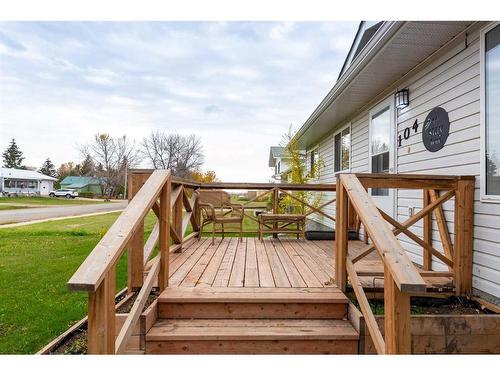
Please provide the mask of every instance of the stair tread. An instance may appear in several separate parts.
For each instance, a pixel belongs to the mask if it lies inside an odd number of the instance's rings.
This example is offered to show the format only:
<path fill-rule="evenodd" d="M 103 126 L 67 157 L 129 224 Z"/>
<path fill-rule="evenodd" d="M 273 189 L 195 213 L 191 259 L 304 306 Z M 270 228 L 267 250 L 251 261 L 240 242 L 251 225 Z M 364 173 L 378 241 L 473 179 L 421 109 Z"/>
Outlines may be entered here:
<path fill-rule="evenodd" d="M 211 288 L 189 287 L 166 288 L 161 294 L 157 300 L 161 303 L 228 303 L 232 302 L 237 303 L 309 303 L 313 302 L 318 303 L 348 303 L 348 298 L 337 288 L 332 287 L 330 288 Z"/>
<path fill-rule="evenodd" d="M 357 340 L 359 336 L 349 321 L 330 319 L 159 319 L 146 335 L 146 341 L 165 341 L 194 340 L 198 341 L 209 340 L 262 340 Z"/>

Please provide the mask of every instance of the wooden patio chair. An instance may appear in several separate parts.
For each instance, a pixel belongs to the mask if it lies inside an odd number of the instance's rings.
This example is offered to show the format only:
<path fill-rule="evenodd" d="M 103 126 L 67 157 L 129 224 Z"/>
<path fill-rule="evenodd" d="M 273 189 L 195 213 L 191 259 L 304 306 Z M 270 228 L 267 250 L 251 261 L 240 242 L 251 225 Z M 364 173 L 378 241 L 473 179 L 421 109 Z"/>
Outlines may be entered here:
<path fill-rule="evenodd" d="M 205 225 L 212 224 L 212 245 L 214 242 L 216 225 L 220 223 L 222 230 L 222 238 L 224 238 L 225 231 L 224 229 L 224 225 L 229 224 L 239 224 L 239 235 L 240 241 L 242 241 L 244 210 L 243 205 L 230 203 L 230 194 L 222 190 L 200 190 L 199 203 L 201 222 L 199 238 L 200 240 Z"/>

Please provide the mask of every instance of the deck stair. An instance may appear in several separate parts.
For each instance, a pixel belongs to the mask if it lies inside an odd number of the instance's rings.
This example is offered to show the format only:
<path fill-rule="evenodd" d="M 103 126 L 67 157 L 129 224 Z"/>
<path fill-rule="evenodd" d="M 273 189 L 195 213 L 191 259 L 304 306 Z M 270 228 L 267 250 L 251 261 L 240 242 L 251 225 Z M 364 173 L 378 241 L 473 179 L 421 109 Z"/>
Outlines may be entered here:
<path fill-rule="evenodd" d="M 146 336 L 146 354 L 293 354 L 352 354 L 358 352 L 358 334 L 347 319 L 348 299 L 338 288 L 204 288 L 200 287 L 190 288 L 174 287 L 165 289 L 158 299 L 158 318 Z"/>

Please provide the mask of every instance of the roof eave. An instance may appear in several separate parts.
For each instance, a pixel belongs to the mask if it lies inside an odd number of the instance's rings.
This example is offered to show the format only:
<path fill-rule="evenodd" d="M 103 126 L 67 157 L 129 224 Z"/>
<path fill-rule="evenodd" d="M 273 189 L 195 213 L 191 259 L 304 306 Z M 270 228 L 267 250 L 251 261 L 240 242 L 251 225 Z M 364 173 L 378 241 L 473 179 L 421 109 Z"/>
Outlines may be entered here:
<path fill-rule="evenodd" d="M 343 90 L 348 86 L 357 75 L 383 47 L 397 32 L 405 23 L 404 21 L 386 21 L 375 34 L 339 79 L 330 91 L 301 127 L 294 137 L 302 146 L 301 138 L 304 134 L 314 123 Z"/>

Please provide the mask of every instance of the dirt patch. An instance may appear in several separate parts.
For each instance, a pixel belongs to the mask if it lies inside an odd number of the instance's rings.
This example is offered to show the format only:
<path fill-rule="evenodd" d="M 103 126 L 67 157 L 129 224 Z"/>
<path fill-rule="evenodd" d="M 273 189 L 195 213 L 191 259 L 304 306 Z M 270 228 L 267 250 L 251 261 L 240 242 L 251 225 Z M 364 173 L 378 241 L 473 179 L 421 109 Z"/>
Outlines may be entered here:
<path fill-rule="evenodd" d="M 135 295 L 122 305 L 115 311 L 118 313 L 128 313 L 132 307 L 136 299 L 137 295 L 136 293 Z M 152 291 L 149 296 L 147 300 L 144 308 L 143 311 L 149 307 L 154 300 L 160 295 L 157 291 Z"/>
<path fill-rule="evenodd" d="M 55 348 L 48 354 L 87 354 L 87 323 L 84 323 L 80 328 L 75 330 L 69 335 Z M 117 313 L 129 313 L 137 297 L 137 292 L 133 297 L 131 297 L 116 310 Z M 152 291 L 147 300 L 143 311 L 149 307 L 158 296 L 160 294 L 156 291 Z M 127 297 L 124 293 L 122 296 L 116 298 L 115 302 L 118 303 Z"/>
<path fill-rule="evenodd" d="M 493 313 L 488 310 L 481 308 L 481 305 L 476 302 L 466 298 L 453 296 L 448 298 L 436 298 L 414 297 L 411 298 L 411 315 L 464 315 L 487 314 Z M 369 300 L 372 311 L 375 315 L 384 315 L 384 300 Z M 359 310 L 359 305 L 353 297 L 352 301 Z"/>

